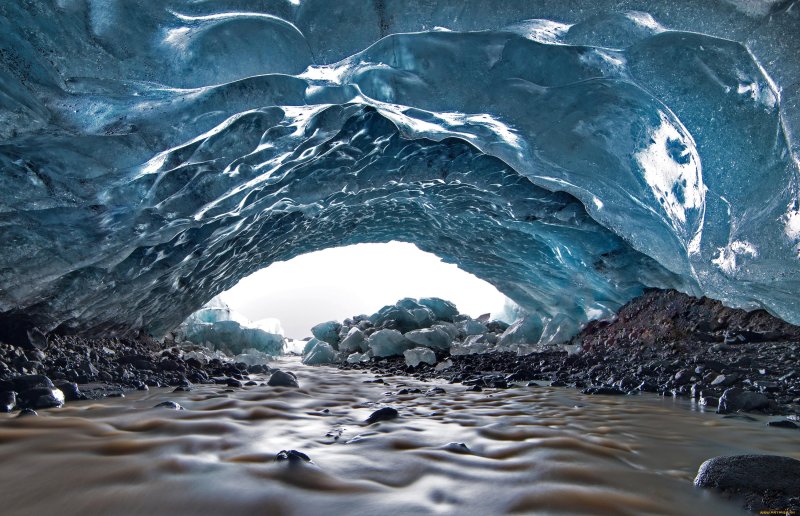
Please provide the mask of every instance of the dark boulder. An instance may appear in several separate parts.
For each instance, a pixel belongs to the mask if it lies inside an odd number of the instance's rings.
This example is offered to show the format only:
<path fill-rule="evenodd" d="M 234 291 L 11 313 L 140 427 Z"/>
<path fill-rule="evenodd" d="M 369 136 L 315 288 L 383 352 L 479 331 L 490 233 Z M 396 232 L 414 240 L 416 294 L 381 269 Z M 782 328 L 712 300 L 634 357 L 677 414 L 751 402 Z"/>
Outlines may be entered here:
<path fill-rule="evenodd" d="M 23 376 L 19 376 L 11 379 L 13 386 L 13 390 L 19 393 L 36 388 L 52 388 L 55 386 L 48 377 L 43 375 L 25 375 Z"/>
<path fill-rule="evenodd" d="M 586 388 L 581 391 L 583 394 L 598 395 L 623 395 L 627 394 L 626 391 L 622 390 L 617 387 L 609 386 L 591 386 Z"/>
<path fill-rule="evenodd" d="M 764 394 L 748 391 L 738 388 L 730 388 L 725 390 L 720 398 L 717 413 L 724 414 L 741 411 L 751 411 L 764 409 L 769 407 L 769 400 Z"/>
<path fill-rule="evenodd" d="M 300 387 L 294 374 L 281 371 L 282 370 L 275 370 L 272 374 L 268 382 L 268 386 L 296 387 Z"/>
<path fill-rule="evenodd" d="M 275 462 L 287 462 L 291 465 L 297 465 L 312 462 L 309 456 L 302 452 L 295 450 L 282 450 L 276 455 Z"/>
<path fill-rule="evenodd" d="M 796 509 L 797 499 L 800 495 L 800 460 L 782 456 L 766 455 L 740 455 L 716 457 L 705 461 L 700 467 L 694 483 L 697 487 L 714 489 L 725 496 L 739 500 L 746 509 L 753 511 L 779 508 L 787 510 Z"/>
<path fill-rule="evenodd" d="M 56 386 L 63 393 L 65 401 L 73 401 L 85 399 L 85 396 L 81 393 L 77 384 L 73 382 L 59 382 Z"/>
<path fill-rule="evenodd" d="M 35 409 L 56 408 L 63 406 L 65 399 L 63 392 L 59 389 L 55 388 L 41 387 L 37 387 L 20 393 L 18 403 L 20 407 Z"/>
<path fill-rule="evenodd" d="M 6 413 L 11 412 L 15 408 L 16 404 L 16 394 L 12 391 L 4 391 L 0 393 L 0 412 Z"/>
<path fill-rule="evenodd" d="M 154 406 L 153 408 L 164 408 L 174 410 L 183 410 L 185 409 L 181 405 L 176 402 L 172 401 L 164 401 Z"/>
<path fill-rule="evenodd" d="M 391 407 L 384 407 L 379 409 L 374 412 L 367 418 L 366 423 L 371 424 L 381 421 L 385 421 L 395 419 L 399 417 L 399 414 L 397 410 Z"/>

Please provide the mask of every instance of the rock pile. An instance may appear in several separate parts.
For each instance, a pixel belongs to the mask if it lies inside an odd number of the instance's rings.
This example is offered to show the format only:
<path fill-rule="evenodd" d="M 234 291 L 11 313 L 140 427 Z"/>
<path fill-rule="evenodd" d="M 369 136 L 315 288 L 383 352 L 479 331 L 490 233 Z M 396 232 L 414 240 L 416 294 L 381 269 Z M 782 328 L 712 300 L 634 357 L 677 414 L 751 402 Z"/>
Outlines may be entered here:
<path fill-rule="evenodd" d="M 309 340 L 303 352 L 303 362 L 310 365 L 336 363 L 356 364 L 386 357 L 404 356 L 408 365 L 416 366 L 421 363 L 436 364 L 438 359 L 451 355 L 459 355 L 492 351 L 509 351 L 525 334 L 521 325 L 510 326 L 502 321 L 489 321 L 486 315 L 477 320 L 459 312 L 453 303 L 439 298 L 425 298 L 419 299 L 405 298 L 392 305 L 387 305 L 371 316 L 359 315 L 341 322 L 331 321 L 320 323 L 312 328 L 313 339 Z M 530 340 L 538 341 L 540 331 Z"/>

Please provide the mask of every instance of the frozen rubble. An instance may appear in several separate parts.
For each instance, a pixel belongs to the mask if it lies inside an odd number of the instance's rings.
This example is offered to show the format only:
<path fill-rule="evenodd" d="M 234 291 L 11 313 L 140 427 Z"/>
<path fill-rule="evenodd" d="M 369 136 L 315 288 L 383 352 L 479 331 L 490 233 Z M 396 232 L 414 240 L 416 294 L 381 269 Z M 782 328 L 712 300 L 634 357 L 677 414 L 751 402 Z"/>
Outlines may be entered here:
<path fill-rule="evenodd" d="M 188 348 L 194 345 L 199 345 L 217 353 L 214 357 L 238 357 L 242 363 L 264 363 L 268 358 L 283 354 L 285 349 L 285 340 L 282 334 L 268 332 L 256 326 L 245 317 L 230 309 L 219 297 L 215 297 L 209 303 L 186 319 L 173 333 L 173 337 L 176 342 Z M 270 326 L 277 331 L 281 331 L 279 323 L 271 322 Z"/>
<path fill-rule="evenodd" d="M 314 339 L 308 343 L 310 344 L 308 351 L 303 354 L 302 363 L 308 365 L 330 364 L 336 360 L 336 353 L 333 347 L 327 342 Z"/>
<path fill-rule="evenodd" d="M 414 367 L 418 366 L 421 363 L 431 364 L 432 365 L 437 363 L 436 355 L 433 350 L 426 347 L 416 347 L 403 352 L 404 357 L 407 365 Z"/>
<path fill-rule="evenodd" d="M 392 305 L 385 306 L 373 315 L 359 315 L 340 322 L 330 321 L 314 326 L 314 335 L 331 334 L 334 327 L 341 339 L 337 348 L 314 337 L 306 343 L 303 353 L 303 362 L 310 364 L 337 363 L 347 362 L 351 364 L 395 356 L 405 356 L 407 365 L 415 367 L 421 363 L 435 364 L 450 356 L 501 351 L 510 351 L 521 354 L 557 347 L 571 339 L 571 333 L 558 331 L 558 325 L 545 333 L 538 317 L 523 317 L 512 324 L 484 317 L 482 322 L 459 312 L 453 303 L 437 298 L 412 299 L 405 298 Z M 515 311 L 521 317 L 523 312 Z"/>

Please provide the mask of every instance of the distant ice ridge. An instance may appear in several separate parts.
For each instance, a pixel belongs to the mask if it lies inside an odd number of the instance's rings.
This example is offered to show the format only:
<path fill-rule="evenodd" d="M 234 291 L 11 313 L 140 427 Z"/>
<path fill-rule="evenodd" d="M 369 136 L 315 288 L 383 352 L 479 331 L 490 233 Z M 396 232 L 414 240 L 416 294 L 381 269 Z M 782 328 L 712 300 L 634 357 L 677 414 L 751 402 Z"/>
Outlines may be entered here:
<path fill-rule="evenodd" d="M 800 323 L 800 201 L 797 194 L 800 147 L 800 7 L 796 1 L 747 2 L 714 0 L 627 2 L 608 0 L 543 2 L 308 0 L 299 3 L 242 1 L 62 2 L 5 2 L 0 5 L 0 249 L 0 326 L 8 339 L 31 328 L 102 334 L 143 330 L 159 336 L 246 275 L 273 262 L 330 246 L 396 240 L 411 242 L 492 283 L 530 315 L 527 326 L 559 341 L 589 320 L 608 315 L 647 286 L 669 287 L 748 308 L 763 307 L 793 323 Z"/>
<path fill-rule="evenodd" d="M 216 296 L 200 309 L 188 317 L 173 334 L 173 339 L 184 346 L 199 345 L 233 359 L 247 363 L 262 363 L 269 358 L 283 354 L 285 347 L 285 340 L 280 329 L 280 323 L 274 320 L 268 322 L 270 327 L 281 333 L 271 333 L 251 322 L 243 315 L 231 310 L 229 306 Z"/>

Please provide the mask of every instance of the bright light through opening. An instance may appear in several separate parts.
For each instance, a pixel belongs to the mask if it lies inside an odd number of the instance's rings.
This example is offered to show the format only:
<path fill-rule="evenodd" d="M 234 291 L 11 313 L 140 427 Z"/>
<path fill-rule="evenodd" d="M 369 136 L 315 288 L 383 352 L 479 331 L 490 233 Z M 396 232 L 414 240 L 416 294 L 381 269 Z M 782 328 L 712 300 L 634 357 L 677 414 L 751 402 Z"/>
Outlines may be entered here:
<path fill-rule="evenodd" d="M 487 312 L 497 314 L 502 311 L 506 297 L 490 284 L 407 243 L 391 242 L 387 244 L 362 244 L 324 250 L 303 255 L 285 262 L 278 262 L 243 279 L 235 286 L 220 296 L 234 310 L 253 320 L 276 318 L 280 320 L 288 338 L 302 338 L 310 335 L 310 328 L 317 323 L 329 320 L 340 320 L 359 314 L 372 314 L 385 305 L 391 304 L 404 297 L 439 297 L 454 302 L 460 312 L 476 317 Z"/>

